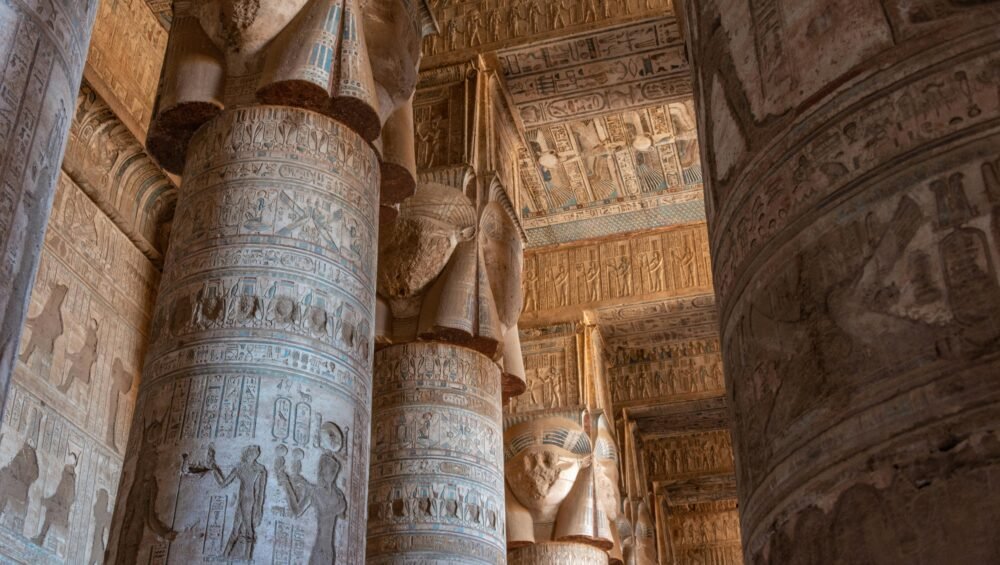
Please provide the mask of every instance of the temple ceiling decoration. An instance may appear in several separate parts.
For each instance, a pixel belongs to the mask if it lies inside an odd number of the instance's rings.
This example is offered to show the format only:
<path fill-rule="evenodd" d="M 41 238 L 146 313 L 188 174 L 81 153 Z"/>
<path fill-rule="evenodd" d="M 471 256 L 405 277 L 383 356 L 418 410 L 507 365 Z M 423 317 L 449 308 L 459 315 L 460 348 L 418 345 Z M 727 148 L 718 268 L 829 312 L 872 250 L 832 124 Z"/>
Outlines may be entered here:
<path fill-rule="evenodd" d="M 526 143 L 519 153 L 521 220 L 532 246 L 563 243 L 580 239 L 704 220 L 702 175 L 688 68 L 676 19 L 665 17 L 500 51 L 498 59 Z"/>

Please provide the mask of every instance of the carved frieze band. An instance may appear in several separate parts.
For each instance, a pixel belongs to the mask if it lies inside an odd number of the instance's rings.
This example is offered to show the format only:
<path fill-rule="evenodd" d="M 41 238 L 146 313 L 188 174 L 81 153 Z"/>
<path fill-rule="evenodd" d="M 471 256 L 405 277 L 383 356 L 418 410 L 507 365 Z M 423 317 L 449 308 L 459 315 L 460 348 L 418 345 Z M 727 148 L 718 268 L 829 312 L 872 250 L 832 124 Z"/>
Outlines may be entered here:
<path fill-rule="evenodd" d="M 507 565 L 608 565 L 608 552 L 589 545 L 577 543 L 548 542 L 526 546 L 511 550 L 508 554 Z"/>
<path fill-rule="evenodd" d="M 707 245 L 707 234 L 704 224 L 658 231 L 650 234 L 571 245 L 543 251 L 527 251 L 525 259 L 524 290 L 526 315 L 573 306 L 597 306 L 657 295 L 666 297 L 711 290 L 710 264 Z"/>
<path fill-rule="evenodd" d="M 500 369 L 487 357 L 463 347 L 438 343 L 419 342 L 382 349 L 375 356 L 373 423 L 367 559 L 369 563 L 425 562 L 446 563 L 502 563 L 505 549 L 505 517 L 503 488 Z"/>

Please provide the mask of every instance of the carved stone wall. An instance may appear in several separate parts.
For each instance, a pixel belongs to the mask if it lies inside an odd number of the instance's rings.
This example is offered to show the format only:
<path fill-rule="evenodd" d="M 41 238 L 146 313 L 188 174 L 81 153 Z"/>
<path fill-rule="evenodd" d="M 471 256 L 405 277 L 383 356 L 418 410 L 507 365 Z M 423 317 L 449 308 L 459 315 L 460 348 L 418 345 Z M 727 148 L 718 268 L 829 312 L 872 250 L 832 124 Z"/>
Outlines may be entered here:
<path fill-rule="evenodd" d="M 511 2 L 492 2 L 488 0 L 436 0 L 430 2 L 432 11 L 442 27 L 440 34 L 431 37 L 423 49 L 425 53 L 433 62 L 452 52 L 485 51 L 502 46 L 527 43 L 541 36 L 585 31 L 601 25 L 606 25 L 641 16 L 660 15 L 670 10 L 670 0 L 624 0 L 620 2 L 609 0 L 515 0 Z"/>
<path fill-rule="evenodd" d="M 173 215 L 176 202 L 176 187 L 148 155 L 132 133 L 117 116 L 105 100 L 98 95 L 88 83 L 84 83 L 77 99 L 76 111 L 71 124 L 69 141 L 62 167 L 80 187 L 150 259 L 161 266 L 169 234 L 167 227 Z"/>
<path fill-rule="evenodd" d="M 751 563 L 827 562 L 981 562 L 996 559 L 996 544 L 984 543 L 985 525 L 1000 518 L 1000 495 L 990 478 L 999 470 L 1000 443 L 995 424 L 1000 416 L 1000 272 L 1000 151 L 1000 43 L 998 2 L 898 1 L 689 0 L 684 2 L 708 181 L 709 218 L 729 394 L 734 406 L 738 481 L 746 556 Z"/>
<path fill-rule="evenodd" d="M 73 110 L 73 102 L 79 89 L 91 30 L 97 7 L 97 0 L 57 3 L 50 0 L 6 0 L 0 6 L 0 72 L 0 222 L 0 292 L 0 405 L 4 400 L 15 362 L 17 347 L 27 309 L 54 194 Z"/>
<path fill-rule="evenodd" d="M 150 262 L 64 173 L 56 194 L 13 381 L 0 434 L 0 553 L 6 558 L 35 563 L 102 563 L 126 443 L 159 273 Z"/>
<path fill-rule="evenodd" d="M 418 342 L 386 348 L 376 353 L 371 470 L 368 504 L 367 563 L 504 563 L 505 531 L 500 371 L 496 364 L 484 355 L 457 345 L 427 342 Z"/>
<path fill-rule="evenodd" d="M 641 348 L 636 348 L 619 345 L 609 352 L 613 365 L 609 372 L 613 402 L 618 405 L 642 404 L 646 405 L 658 402 L 682 400 L 690 398 L 719 395 L 724 393 L 725 385 L 718 337 L 709 337 L 700 339 L 672 341 Z"/>
<path fill-rule="evenodd" d="M 370 418 L 377 195 L 379 168 L 374 151 L 362 138 L 334 120 L 312 112 L 287 107 L 263 106 L 222 112 L 193 138 L 156 312 L 137 413 L 132 427 L 110 549 L 110 563 L 188 559 L 265 560 L 280 562 L 362 562 L 368 465 L 367 452 Z"/>
<path fill-rule="evenodd" d="M 705 226 L 696 224 L 626 237 L 617 237 L 539 250 L 528 250 L 525 257 L 524 291 L 525 301 L 523 320 L 529 322 L 564 311 L 577 310 L 582 307 L 596 307 L 617 305 L 639 299 L 658 297 L 667 298 L 710 291 L 712 287 Z"/>
<path fill-rule="evenodd" d="M 565 324 L 559 326 L 522 330 L 522 352 L 524 359 L 526 382 L 526 392 L 520 396 L 511 399 L 505 410 L 510 414 L 520 414 L 541 410 L 555 410 L 581 406 L 583 401 L 583 368 L 578 366 L 577 345 L 577 335 L 575 325 Z"/>
<path fill-rule="evenodd" d="M 739 529 L 739 519 L 735 501 L 725 501 L 670 506 L 667 526 L 670 530 L 670 537 L 673 549 L 673 563 L 677 565 L 742 565 L 743 561 L 741 553 Z"/>

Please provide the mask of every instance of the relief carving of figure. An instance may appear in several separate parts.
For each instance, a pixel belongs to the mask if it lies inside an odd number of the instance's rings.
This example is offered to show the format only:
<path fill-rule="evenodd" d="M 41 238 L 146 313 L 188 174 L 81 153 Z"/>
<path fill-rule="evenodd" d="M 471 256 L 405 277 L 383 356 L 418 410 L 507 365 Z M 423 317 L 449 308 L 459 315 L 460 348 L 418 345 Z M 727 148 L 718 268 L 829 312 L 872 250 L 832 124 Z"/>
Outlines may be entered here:
<path fill-rule="evenodd" d="M 143 431 L 142 446 L 136 458 L 134 477 L 125 499 L 123 524 L 118 543 L 116 558 L 118 563 L 137 563 L 139 554 L 144 545 L 143 538 L 147 528 L 163 540 L 172 541 L 177 535 L 174 530 L 160 519 L 156 506 L 156 502 L 159 496 L 159 482 L 155 474 L 160 469 L 159 452 L 155 439 L 160 435 L 162 427 L 160 422 L 154 421 Z"/>
<path fill-rule="evenodd" d="M 106 546 L 105 535 L 109 533 L 113 511 L 113 506 L 109 508 L 110 498 L 108 491 L 101 487 L 96 494 L 93 512 L 93 531 L 91 543 L 91 551 L 88 565 L 103 565 Z"/>
<path fill-rule="evenodd" d="M 11 461 L 0 470 L 0 522 L 12 529 L 19 532 L 23 530 L 23 522 L 28 509 L 29 495 L 29 490 L 39 476 L 39 466 L 36 450 L 33 444 L 26 441 Z"/>
<path fill-rule="evenodd" d="M 208 463 L 213 476 L 220 487 L 226 488 L 236 480 L 240 482 L 231 534 L 225 549 L 225 556 L 232 559 L 245 560 L 252 560 L 257 538 L 257 530 L 262 519 L 267 479 L 267 472 L 264 466 L 258 462 L 261 447 L 251 444 L 243 449 L 240 463 L 225 476 L 215 461 L 214 448 L 208 447 Z"/>
<path fill-rule="evenodd" d="M 348 507 L 346 496 L 337 483 L 342 464 L 332 452 L 324 451 L 320 456 L 317 468 L 317 479 L 315 483 L 309 481 L 300 475 L 293 480 L 285 470 L 283 459 L 275 461 L 276 474 L 288 500 L 290 508 L 293 514 L 300 517 L 311 508 L 315 511 L 317 530 L 308 565 L 326 565 L 337 562 L 336 555 L 336 533 L 337 523 L 340 518 L 345 518 Z"/>
<path fill-rule="evenodd" d="M 70 453 L 71 462 L 65 465 L 55 490 L 52 494 L 42 500 L 41 504 L 45 511 L 44 521 L 38 534 L 32 538 L 32 542 L 42 547 L 51 528 L 55 526 L 67 533 L 71 508 L 76 498 L 76 468 L 78 456 L 74 453 Z"/>
<path fill-rule="evenodd" d="M 116 442 L 116 434 L 121 396 L 126 395 L 132 390 L 134 378 L 132 374 L 125 369 L 120 359 L 116 358 L 113 363 L 112 367 L 111 384 L 109 388 L 109 396 L 107 412 L 106 444 L 121 454 L 119 447 Z"/>
<path fill-rule="evenodd" d="M 90 383 L 93 371 L 98 355 L 98 335 L 99 325 L 96 319 L 91 319 L 88 325 L 85 341 L 78 351 L 67 355 L 69 366 L 66 376 L 62 384 L 58 386 L 58 390 L 64 394 L 68 393 L 73 382 L 78 381 L 86 385 Z"/>
<path fill-rule="evenodd" d="M 57 338 L 63 335 L 65 329 L 62 313 L 62 307 L 69 289 L 66 285 L 56 283 L 50 285 L 50 292 L 41 312 L 37 315 L 28 319 L 26 325 L 31 328 L 31 336 L 20 360 L 27 364 L 35 353 L 39 354 L 45 363 L 51 363 L 55 342 Z"/>

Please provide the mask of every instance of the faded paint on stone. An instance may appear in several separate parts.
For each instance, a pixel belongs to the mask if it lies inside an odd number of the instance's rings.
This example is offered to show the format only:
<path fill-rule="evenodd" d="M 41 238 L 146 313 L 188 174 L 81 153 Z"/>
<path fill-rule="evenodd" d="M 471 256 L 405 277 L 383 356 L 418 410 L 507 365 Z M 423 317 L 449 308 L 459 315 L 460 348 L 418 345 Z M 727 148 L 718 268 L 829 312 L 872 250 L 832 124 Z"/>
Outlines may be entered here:
<path fill-rule="evenodd" d="M 369 494 L 368 563 L 504 563 L 505 546 L 504 535 L 505 526 L 503 486 L 500 371 L 496 363 L 481 354 L 461 346 L 429 342 L 418 342 L 386 348 L 376 353 L 371 478 Z"/>
<path fill-rule="evenodd" d="M 169 251 L 127 455 L 109 554 L 111 563 L 249 560 L 283 563 L 360 563 L 363 559 L 370 417 L 378 166 L 374 151 L 357 134 L 327 116 L 289 107 L 259 106 L 226 111 L 201 129 L 192 140 Z"/>

